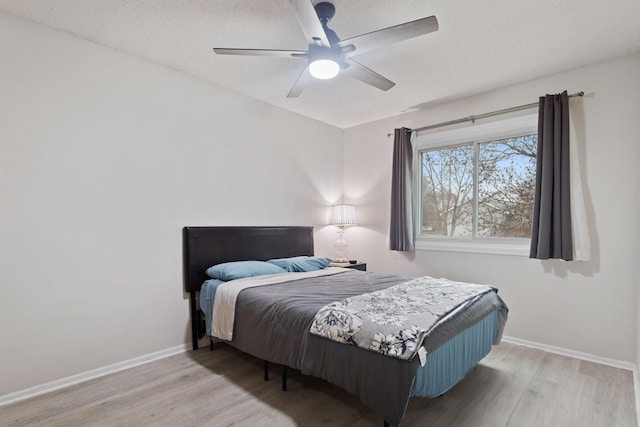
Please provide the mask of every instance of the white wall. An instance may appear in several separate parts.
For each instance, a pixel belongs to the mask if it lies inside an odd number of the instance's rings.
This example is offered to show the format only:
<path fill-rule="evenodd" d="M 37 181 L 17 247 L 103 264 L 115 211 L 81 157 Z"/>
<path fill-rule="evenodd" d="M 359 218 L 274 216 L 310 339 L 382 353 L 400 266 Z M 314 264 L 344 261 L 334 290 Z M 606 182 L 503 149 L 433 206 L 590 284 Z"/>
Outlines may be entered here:
<path fill-rule="evenodd" d="M 343 131 L 284 111 L 107 48 L 0 13 L 0 234 L 0 395 L 189 342 L 188 302 L 182 292 L 181 228 L 186 225 L 314 225 L 320 237 L 316 239 L 316 253 L 330 254 L 333 231 L 325 226 L 329 205 L 340 197 L 342 189 L 342 163 L 335 153 L 339 151 Z"/>
<path fill-rule="evenodd" d="M 639 319 L 636 313 L 639 302 L 637 292 L 639 270 L 637 221 L 640 214 L 639 184 L 640 144 L 640 55 L 635 55 L 545 78 L 350 129 L 345 132 L 345 197 L 357 205 L 361 226 L 347 230 L 351 257 L 367 261 L 371 270 L 440 276 L 496 284 L 511 309 L 505 335 L 626 362 L 636 363 Z M 571 112 L 580 139 L 593 252 L 593 261 L 582 263 L 531 260 L 524 257 L 418 251 L 412 256 L 388 251 L 387 238 L 389 211 L 392 139 L 386 136 L 399 126 L 417 127 L 533 102 L 546 93 L 558 93 L 565 89 L 572 93 L 585 90 L 585 99 L 571 99 Z"/>

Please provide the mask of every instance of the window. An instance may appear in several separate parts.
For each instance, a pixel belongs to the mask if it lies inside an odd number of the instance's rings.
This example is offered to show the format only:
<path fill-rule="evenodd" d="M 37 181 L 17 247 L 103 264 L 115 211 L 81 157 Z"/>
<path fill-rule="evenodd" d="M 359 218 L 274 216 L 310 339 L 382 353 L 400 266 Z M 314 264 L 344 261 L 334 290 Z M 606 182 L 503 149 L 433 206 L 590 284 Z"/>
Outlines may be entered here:
<path fill-rule="evenodd" d="M 418 221 L 416 246 L 420 249 L 430 249 L 511 254 L 528 254 L 535 186 L 535 167 L 537 146 L 536 115 L 517 118 L 417 137 L 417 179 Z"/>

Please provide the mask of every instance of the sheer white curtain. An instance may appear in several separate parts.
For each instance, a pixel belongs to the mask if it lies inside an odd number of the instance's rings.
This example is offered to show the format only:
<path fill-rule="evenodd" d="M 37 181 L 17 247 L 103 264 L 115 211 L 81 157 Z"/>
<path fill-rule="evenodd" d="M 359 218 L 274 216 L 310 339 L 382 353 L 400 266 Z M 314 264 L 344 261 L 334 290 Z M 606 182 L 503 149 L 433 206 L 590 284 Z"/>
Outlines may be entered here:
<path fill-rule="evenodd" d="M 573 236 L 573 261 L 589 261 L 591 257 L 591 247 L 587 216 L 586 211 L 586 203 L 584 198 L 580 158 L 584 158 L 580 155 L 584 147 L 584 141 L 577 140 L 574 121 L 570 118 L 569 122 L 570 130 L 570 155 L 571 205 L 572 207 L 571 216 Z"/>

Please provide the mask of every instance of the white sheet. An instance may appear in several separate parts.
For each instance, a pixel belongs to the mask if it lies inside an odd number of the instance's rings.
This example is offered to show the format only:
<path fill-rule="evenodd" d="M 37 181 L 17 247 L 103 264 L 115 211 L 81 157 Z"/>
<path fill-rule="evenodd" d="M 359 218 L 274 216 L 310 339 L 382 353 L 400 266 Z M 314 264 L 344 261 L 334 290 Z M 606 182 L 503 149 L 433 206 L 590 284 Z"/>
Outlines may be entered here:
<path fill-rule="evenodd" d="M 591 248 L 589 230 L 586 209 L 586 201 L 584 197 L 583 190 L 581 163 L 580 159 L 585 157 L 580 151 L 583 145 L 583 141 L 579 140 L 576 135 L 576 124 L 570 116 L 570 191 L 571 215 L 574 261 L 590 261 L 591 257 Z"/>
<path fill-rule="evenodd" d="M 243 290 L 248 288 L 292 281 L 310 277 L 315 277 L 338 274 L 349 270 L 344 268 L 334 267 L 328 267 L 324 269 L 307 272 L 285 273 L 251 277 L 242 279 L 233 280 L 219 285 L 216 291 L 213 307 L 213 312 L 211 320 L 211 335 L 230 342 L 233 338 L 233 330 L 235 319 L 235 311 L 237 296 Z"/>

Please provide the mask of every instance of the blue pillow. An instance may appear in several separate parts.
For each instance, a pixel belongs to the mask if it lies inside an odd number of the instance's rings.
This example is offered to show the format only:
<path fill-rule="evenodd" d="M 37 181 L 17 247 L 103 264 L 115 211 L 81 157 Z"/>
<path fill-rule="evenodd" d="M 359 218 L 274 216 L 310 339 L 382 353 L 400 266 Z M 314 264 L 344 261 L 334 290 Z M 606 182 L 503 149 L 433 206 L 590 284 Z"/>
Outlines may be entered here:
<path fill-rule="evenodd" d="M 304 272 L 324 269 L 330 264 L 331 260 L 328 258 L 302 256 L 297 257 L 274 259 L 269 260 L 266 262 L 273 264 L 282 268 L 289 272 Z"/>
<path fill-rule="evenodd" d="M 287 271 L 281 268 L 276 265 L 260 261 L 238 261 L 236 262 L 231 262 L 218 264 L 207 269 L 206 273 L 210 278 L 226 281 L 262 275 L 282 273 Z"/>

